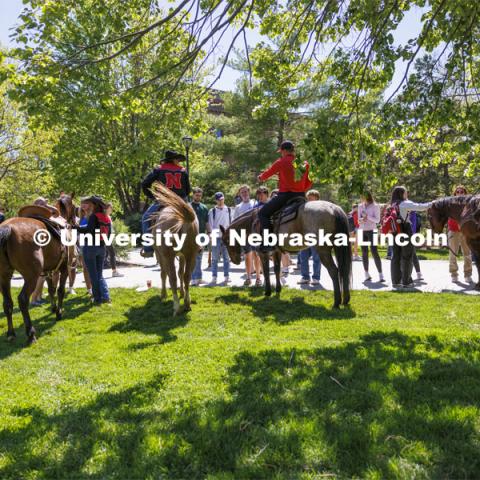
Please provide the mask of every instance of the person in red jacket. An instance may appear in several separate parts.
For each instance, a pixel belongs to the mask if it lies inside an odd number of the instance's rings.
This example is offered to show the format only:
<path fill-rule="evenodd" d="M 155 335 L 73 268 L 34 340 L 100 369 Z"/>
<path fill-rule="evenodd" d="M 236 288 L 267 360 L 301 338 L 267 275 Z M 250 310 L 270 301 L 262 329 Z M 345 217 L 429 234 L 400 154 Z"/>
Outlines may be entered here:
<path fill-rule="evenodd" d="M 270 229 L 272 215 L 279 210 L 292 199 L 297 197 L 301 197 L 305 198 L 305 192 L 311 188 L 312 184 L 308 177 L 309 170 L 309 166 L 308 162 L 304 162 L 304 172 L 299 180 L 295 179 L 295 168 L 293 164 L 295 159 L 295 149 L 294 144 L 290 141 L 283 141 L 279 150 L 281 157 L 275 161 L 272 165 L 258 176 L 258 180 L 263 182 L 274 175 L 278 175 L 278 194 L 272 198 L 259 210 L 258 215 L 262 229 L 262 233 Z M 268 251 L 268 247 L 262 246 L 261 251 Z"/>
<path fill-rule="evenodd" d="M 449 257 L 449 269 L 453 283 L 458 281 L 458 265 L 456 255 L 461 247 L 464 260 L 464 277 L 466 283 L 472 283 L 472 264 L 471 253 L 464 236 L 461 232 L 458 222 L 451 218 L 448 218 L 448 242 L 450 250 Z M 467 195 L 467 189 L 462 185 L 457 185 L 453 192 L 453 196 Z"/>

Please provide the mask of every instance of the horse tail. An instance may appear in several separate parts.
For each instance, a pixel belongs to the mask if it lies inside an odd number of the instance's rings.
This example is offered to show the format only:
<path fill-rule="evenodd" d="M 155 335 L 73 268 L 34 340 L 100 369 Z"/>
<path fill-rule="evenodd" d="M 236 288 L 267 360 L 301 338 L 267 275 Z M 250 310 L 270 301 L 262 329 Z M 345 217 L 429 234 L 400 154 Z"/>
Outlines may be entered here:
<path fill-rule="evenodd" d="M 335 218 L 335 233 L 345 235 L 347 241 L 347 245 L 334 246 L 339 274 L 339 280 L 343 298 L 343 304 L 348 305 L 350 298 L 350 290 L 352 282 L 352 254 L 351 245 L 349 241 L 349 230 L 348 219 L 344 211 L 339 208 L 336 209 L 334 214 Z"/>
<path fill-rule="evenodd" d="M 152 192 L 156 199 L 158 201 L 163 205 L 170 208 L 175 221 L 175 224 L 172 229 L 176 233 L 185 224 L 190 224 L 196 222 L 196 214 L 192 207 L 176 194 L 160 182 L 155 182 L 152 188 Z"/>
<path fill-rule="evenodd" d="M 3 225 L 5 226 L 0 225 L 0 259 L 8 261 L 7 248 L 6 250 L 7 242 L 11 236 L 12 230 L 10 226 L 11 225 Z"/>

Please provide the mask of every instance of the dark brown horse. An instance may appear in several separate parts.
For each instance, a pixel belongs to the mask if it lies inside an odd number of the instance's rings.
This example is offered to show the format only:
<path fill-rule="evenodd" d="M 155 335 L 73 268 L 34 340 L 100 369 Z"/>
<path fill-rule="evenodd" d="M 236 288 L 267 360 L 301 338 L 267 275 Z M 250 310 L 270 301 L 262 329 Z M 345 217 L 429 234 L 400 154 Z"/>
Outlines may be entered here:
<path fill-rule="evenodd" d="M 44 246 L 40 246 L 34 241 L 37 230 L 45 230 L 45 225 L 39 218 L 15 217 L 3 222 L 0 226 L 0 287 L 3 297 L 3 306 L 8 325 L 7 336 L 9 340 L 13 340 L 16 336 L 13 326 L 13 301 L 11 295 L 11 280 L 14 271 L 18 271 L 24 279 L 24 284 L 18 297 L 19 307 L 23 317 L 28 345 L 36 340 L 36 331 L 32 324 L 29 312 L 29 305 L 30 297 L 34 290 L 41 275 L 47 275 L 48 288 L 53 311 L 56 315 L 57 320 L 61 319 L 66 280 L 68 275 L 69 254 L 66 247 L 62 246 L 60 240 L 52 236 L 50 241 Z M 52 275 L 59 272 L 58 305 L 55 302 L 55 287 Z M 74 208 L 70 197 L 58 200 L 66 208 L 65 213 Z"/>
<path fill-rule="evenodd" d="M 316 246 L 322 264 L 327 270 L 332 280 L 334 289 L 334 307 L 338 308 L 340 304 L 347 305 L 350 300 L 350 291 L 352 264 L 351 246 L 348 240 L 348 223 L 347 216 L 340 207 L 329 202 L 323 201 L 310 201 L 299 207 L 297 216 L 293 221 L 280 225 L 275 232 L 280 235 L 288 235 L 288 238 L 292 238 L 292 234 L 311 234 L 318 235 L 319 230 L 323 230 L 325 234 L 344 234 L 348 244 L 341 246 Z M 234 230 L 239 232 L 243 230 L 246 234 L 257 233 L 255 227 L 259 209 L 254 209 L 237 218 L 226 230 L 221 227 L 223 235 L 223 241 L 227 247 L 231 259 L 234 264 L 239 264 L 241 260 L 241 248 L 239 244 L 230 245 L 230 231 Z M 274 269 L 276 280 L 276 293 L 280 293 L 282 288 L 280 279 L 281 257 L 282 252 L 297 252 L 305 248 L 287 241 L 284 247 L 278 247 L 273 251 Z M 265 280 L 265 295 L 270 297 L 271 293 L 269 258 L 270 253 L 258 253 L 261 257 Z M 332 250 L 335 250 L 336 264 L 332 256 Z"/>
<path fill-rule="evenodd" d="M 457 221 L 471 251 L 475 256 L 475 262 L 479 276 L 479 280 L 476 285 L 476 289 L 480 291 L 480 195 L 466 195 L 464 196 L 457 196 L 447 197 L 434 201 L 428 211 L 428 218 L 433 231 L 436 233 L 442 233 L 449 217 Z"/>

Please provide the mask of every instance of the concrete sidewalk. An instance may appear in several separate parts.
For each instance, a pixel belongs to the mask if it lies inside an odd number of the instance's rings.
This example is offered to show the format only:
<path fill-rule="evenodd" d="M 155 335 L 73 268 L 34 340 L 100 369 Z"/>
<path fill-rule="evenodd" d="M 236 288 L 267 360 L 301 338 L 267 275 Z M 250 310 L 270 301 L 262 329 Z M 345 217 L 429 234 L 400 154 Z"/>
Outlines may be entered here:
<path fill-rule="evenodd" d="M 153 287 L 160 287 L 160 273 L 154 259 L 144 259 L 140 256 L 139 251 L 135 250 L 130 255 L 128 261 L 135 266 L 124 266 L 118 270 L 125 275 L 120 278 L 112 278 L 110 269 L 105 270 L 104 275 L 110 288 L 124 287 L 129 288 L 146 287 L 147 280 L 151 280 Z M 461 281 L 457 283 L 452 283 L 448 270 L 448 262 L 441 260 L 424 260 L 420 263 L 424 281 L 415 281 L 415 286 L 419 291 L 430 292 L 452 292 L 474 294 L 480 293 L 474 290 L 472 285 L 465 284 L 462 274 L 459 277 Z M 382 268 L 387 282 L 382 283 L 378 281 L 378 275 L 372 260 L 370 260 L 370 273 L 373 281 L 364 282 L 364 273 L 361 261 L 353 261 L 353 290 L 364 290 L 387 291 L 392 290 L 390 278 L 390 261 L 382 259 Z M 332 290 L 333 286 L 327 271 L 322 267 L 321 272 L 321 286 L 300 285 L 297 283 L 301 277 L 299 271 L 290 266 L 290 272 L 284 280 L 284 286 L 292 288 L 310 290 Z M 230 286 L 244 286 L 244 264 L 238 266 L 230 263 Z M 211 280 L 211 270 L 204 270 L 203 278 L 207 283 L 198 288 L 208 288 L 208 284 Z M 82 274 L 77 276 L 76 287 L 85 287 Z M 223 269 L 220 263 L 218 280 L 220 286 L 223 279 Z M 21 278 L 15 277 L 13 286 L 21 286 L 23 282 Z M 203 268 L 207 269 L 207 253 L 203 257 Z M 271 281 L 275 282 L 272 268 L 271 273 Z M 463 262 L 459 262 L 460 272 L 462 272 Z M 476 282 L 477 274 L 474 270 L 474 279 Z M 416 278 L 415 271 L 412 278 Z"/>

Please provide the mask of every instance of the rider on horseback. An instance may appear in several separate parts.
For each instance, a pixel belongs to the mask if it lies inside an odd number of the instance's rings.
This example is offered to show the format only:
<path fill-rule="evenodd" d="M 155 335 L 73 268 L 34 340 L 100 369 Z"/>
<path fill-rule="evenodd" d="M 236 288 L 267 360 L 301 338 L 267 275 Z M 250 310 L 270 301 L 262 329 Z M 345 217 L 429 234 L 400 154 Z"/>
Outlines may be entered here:
<path fill-rule="evenodd" d="M 160 161 L 161 165 L 155 168 L 142 182 L 142 190 L 149 199 L 154 200 L 153 204 L 146 210 L 142 217 L 142 233 L 148 233 L 151 229 L 151 217 L 163 207 L 156 200 L 150 189 L 155 181 L 160 182 L 170 189 L 179 196 L 187 203 L 190 192 L 190 185 L 188 172 L 179 163 L 187 159 L 184 155 L 174 151 L 167 150 L 165 153 L 165 158 Z M 141 254 L 145 257 L 153 257 L 153 246 L 144 246 Z"/>
<path fill-rule="evenodd" d="M 280 145 L 279 152 L 282 156 L 274 162 L 270 167 L 258 176 L 258 180 L 262 182 L 276 174 L 278 175 L 278 182 L 279 192 L 276 196 L 272 198 L 259 210 L 258 214 L 263 236 L 269 231 L 271 224 L 271 219 L 272 215 L 283 207 L 291 200 L 298 197 L 305 198 L 305 192 L 311 187 L 312 183 L 308 178 L 309 168 L 308 162 L 304 161 L 304 172 L 299 180 L 295 180 L 295 168 L 294 164 L 295 158 L 295 149 L 294 144 L 290 141 L 285 141 Z M 270 247 L 264 245 L 259 249 L 264 252 L 270 250 Z"/>

